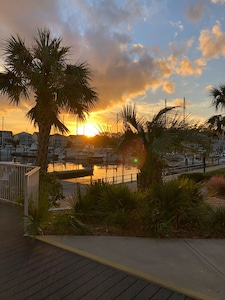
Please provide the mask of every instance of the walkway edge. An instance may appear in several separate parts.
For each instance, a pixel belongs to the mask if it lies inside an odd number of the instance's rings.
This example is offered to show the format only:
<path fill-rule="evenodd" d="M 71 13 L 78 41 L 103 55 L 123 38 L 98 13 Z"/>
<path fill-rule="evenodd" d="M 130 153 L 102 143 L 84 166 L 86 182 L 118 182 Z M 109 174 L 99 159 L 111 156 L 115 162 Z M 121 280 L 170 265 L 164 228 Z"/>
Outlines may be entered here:
<path fill-rule="evenodd" d="M 160 285 L 162 287 L 173 290 L 175 292 L 177 292 L 198 300 L 216 300 L 213 298 L 209 297 L 205 295 L 182 287 L 170 282 L 162 280 L 159 278 L 151 276 L 147 274 L 117 263 L 100 257 L 92 254 L 88 252 L 66 245 L 62 243 L 56 242 L 49 239 L 45 236 L 36 236 L 35 238 L 40 241 L 43 242 L 47 243 L 60 248 L 71 252 L 76 254 L 90 259 L 96 261 L 100 263 L 127 273 L 138 277 L 143 279 L 154 284 Z"/>

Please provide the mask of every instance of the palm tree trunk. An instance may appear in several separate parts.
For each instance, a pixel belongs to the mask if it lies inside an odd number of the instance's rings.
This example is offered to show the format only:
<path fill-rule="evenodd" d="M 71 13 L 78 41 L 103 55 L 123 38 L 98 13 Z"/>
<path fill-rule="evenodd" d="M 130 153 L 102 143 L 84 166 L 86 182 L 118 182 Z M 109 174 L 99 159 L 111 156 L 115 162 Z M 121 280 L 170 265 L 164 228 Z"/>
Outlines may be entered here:
<path fill-rule="evenodd" d="M 42 172 L 47 172 L 48 164 L 48 154 L 49 140 L 50 136 L 51 126 L 46 124 L 47 123 L 41 123 L 43 124 L 39 124 L 39 128 L 38 145 L 37 161 L 37 165 L 40 166 Z"/>
<path fill-rule="evenodd" d="M 144 189 L 149 188 L 152 183 L 155 182 L 162 183 L 162 177 L 163 165 L 158 156 L 151 152 L 147 157 L 145 162 L 143 166 L 142 166 L 140 170 L 140 174 L 138 176 L 138 188 L 140 189 Z"/>

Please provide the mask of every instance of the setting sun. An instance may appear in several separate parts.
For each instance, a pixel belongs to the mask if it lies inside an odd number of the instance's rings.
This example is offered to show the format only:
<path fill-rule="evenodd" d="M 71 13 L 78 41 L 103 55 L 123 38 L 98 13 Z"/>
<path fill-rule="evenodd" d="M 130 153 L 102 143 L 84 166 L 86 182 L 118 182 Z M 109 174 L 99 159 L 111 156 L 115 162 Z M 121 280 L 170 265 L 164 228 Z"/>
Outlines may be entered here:
<path fill-rule="evenodd" d="M 87 137 L 92 137 L 98 134 L 99 134 L 100 131 L 97 125 L 93 123 L 85 123 L 78 127 L 77 134 L 82 135 L 89 136 Z"/>

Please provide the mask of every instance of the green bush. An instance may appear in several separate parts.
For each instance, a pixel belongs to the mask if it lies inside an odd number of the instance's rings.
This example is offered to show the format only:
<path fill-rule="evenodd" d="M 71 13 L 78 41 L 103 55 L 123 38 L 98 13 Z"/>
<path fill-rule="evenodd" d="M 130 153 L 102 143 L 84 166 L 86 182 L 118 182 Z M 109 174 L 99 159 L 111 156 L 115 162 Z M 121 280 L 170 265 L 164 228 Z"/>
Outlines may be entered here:
<path fill-rule="evenodd" d="M 35 235 L 44 234 L 44 229 L 47 223 L 50 222 L 51 216 L 49 210 L 49 202 L 47 198 L 43 197 L 43 195 L 41 195 L 38 200 L 39 201 L 35 202 L 31 199 L 29 199 L 28 211 L 28 215 L 24 216 L 26 224 L 26 233 L 31 236 L 34 237 Z"/>
<path fill-rule="evenodd" d="M 109 183 L 100 181 L 94 183 L 87 188 L 85 194 L 81 196 L 75 207 L 76 212 L 81 216 L 82 221 L 87 222 L 101 223 L 110 226 L 114 226 L 118 228 L 127 228 L 136 222 L 134 221 L 136 214 L 137 204 L 141 196 L 141 192 L 133 192 L 125 185 L 121 184 L 117 185 L 113 185 Z"/>
<path fill-rule="evenodd" d="M 81 217 L 84 222 L 86 221 L 90 222 L 91 220 L 98 219 L 102 219 L 104 216 L 104 212 L 102 200 L 101 196 L 104 191 L 110 188 L 110 184 L 106 182 L 102 181 L 98 181 L 88 185 L 85 192 L 83 195 L 79 194 L 79 199 L 74 199 L 74 203 L 72 206 L 74 209 Z"/>
<path fill-rule="evenodd" d="M 179 181 L 180 180 L 184 179 L 188 179 L 194 181 L 196 183 L 206 180 L 208 177 L 209 176 L 205 173 L 201 173 L 197 172 L 198 173 L 185 173 L 178 176 Z"/>
<path fill-rule="evenodd" d="M 136 197 L 136 193 L 134 193 L 130 190 L 128 186 L 121 184 L 117 185 L 111 185 L 106 189 L 103 190 L 101 194 L 102 206 L 103 204 L 105 212 L 110 212 L 114 211 L 123 210 L 127 212 L 131 211 L 135 209 L 137 200 Z"/>
<path fill-rule="evenodd" d="M 123 229 L 127 229 L 131 227 L 131 223 L 130 225 L 131 220 L 130 216 L 127 212 L 122 210 L 118 210 L 111 213 L 109 212 L 105 218 L 105 221 L 108 226 L 111 227 L 111 226 L 116 228 Z"/>
<path fill-rule="evenodd" d="M 63 195 L 63 190 L 62 185 L 59 180 L 53 175 L 45 172 L 40 174 L 40 187 L 39 189 L 41 194 L 45 196 L 44 197 L 48 198 L 48 200 L 50 204 L 50 206 L 57 207 L 59 206 L 58 202 L 65 197 Z"/>
<path fill-rule="evenodd" d="M 225 207 L 220 207 L 212 211 L 211 218 L 211 232 L 215 233 L 216 234 L 221 235 L 221 233 L 224 238 L 225 236 Z"/>
<path fill-rule="evenodd" d="M 201 191 L 201 185 L 197 184 L 190 180 L 186 179 L 177 179 L 161 184 L 155 183 L 149 188 L 148 195 L 146 198 L 146 202 L 143 206 L 141 212 L 141 219 L 145 228 L 151 232 L 155 236 L 167 236 L 178 230 L 191 230 L 199 228 L 201 222 L 204 216 L 203 211 L 208 209 L 203 203 L 203 195 Z"/>
<path fill-rule="evenodd" d="M 79 219 L 76 215 L 73 210 L 66 210 L 62 211 L 52 211 L 52 219 L 51 226 L 48 228 L 49 234 L 56 234 L 60 235 L 67 234 L 86 234 L 90 232 L 89 228 L 81 221 Z"/>

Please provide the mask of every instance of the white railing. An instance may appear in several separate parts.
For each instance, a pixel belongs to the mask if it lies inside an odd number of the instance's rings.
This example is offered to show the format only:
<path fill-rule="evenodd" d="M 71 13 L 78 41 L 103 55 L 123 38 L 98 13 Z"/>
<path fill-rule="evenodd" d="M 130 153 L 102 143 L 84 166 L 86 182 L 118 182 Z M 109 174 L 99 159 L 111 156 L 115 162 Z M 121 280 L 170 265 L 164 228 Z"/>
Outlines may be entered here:
<path fill-rule="evenodd" d="M 25 204 L 25 200 L 32 196 L 34 200 L 38 197 L 39 177 L 39 168 L 32 166 L 19 164 L 17 163 L 12 163 L 0 162 L 0 198 L 8 202 Z"/>
<path fill-rule="evenodd" d="M 24 214 L 25 216 L 29 214 L 28 213 L 29 200 L 36 202 L 38 201 L 39 193 L 39 173 L 40 167 L 35 167 L 35 168 L 29 171 L 25 174 L 24 181 Z"/>

